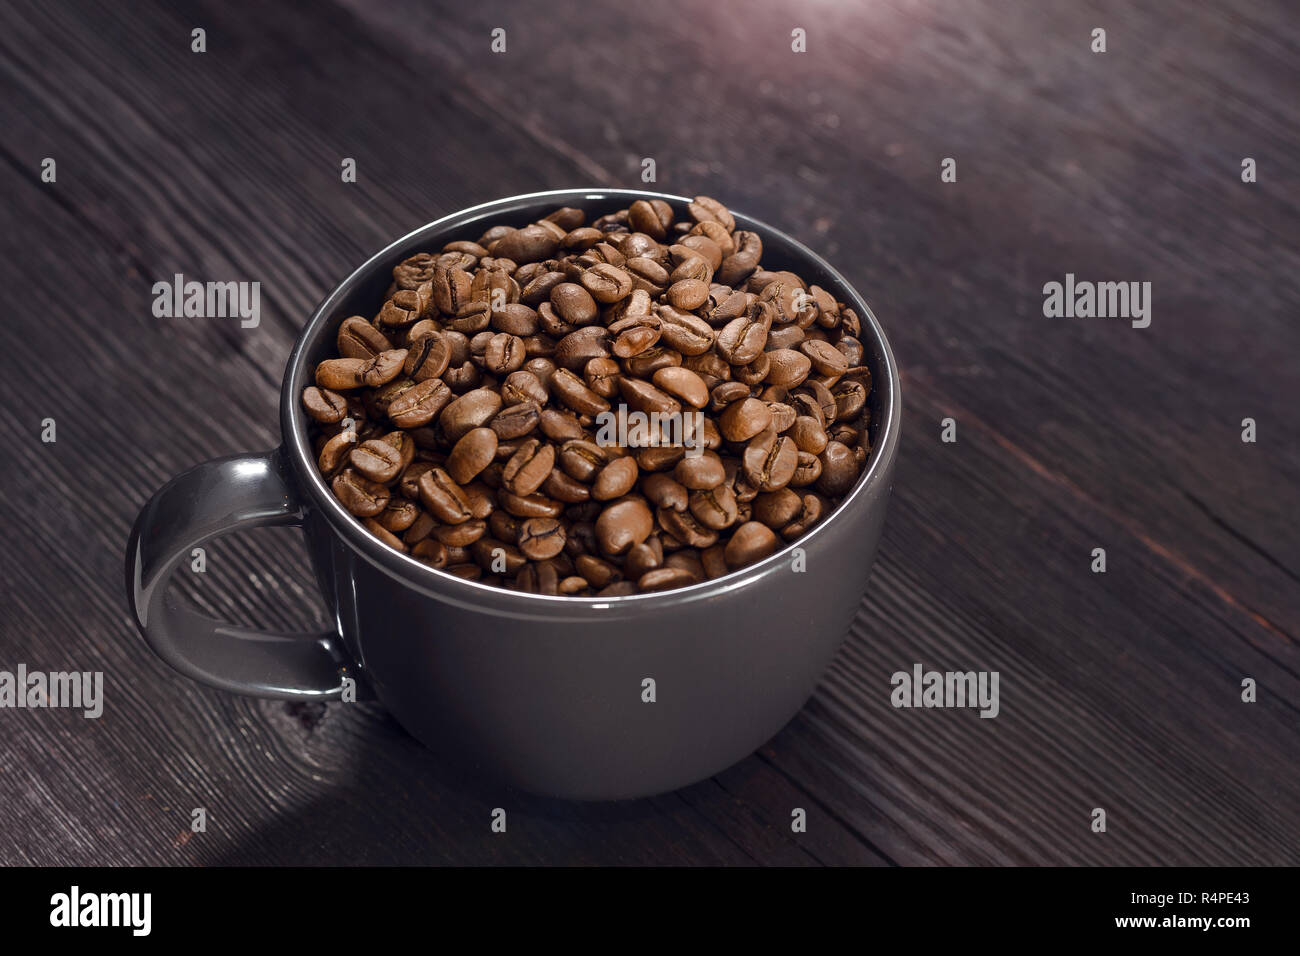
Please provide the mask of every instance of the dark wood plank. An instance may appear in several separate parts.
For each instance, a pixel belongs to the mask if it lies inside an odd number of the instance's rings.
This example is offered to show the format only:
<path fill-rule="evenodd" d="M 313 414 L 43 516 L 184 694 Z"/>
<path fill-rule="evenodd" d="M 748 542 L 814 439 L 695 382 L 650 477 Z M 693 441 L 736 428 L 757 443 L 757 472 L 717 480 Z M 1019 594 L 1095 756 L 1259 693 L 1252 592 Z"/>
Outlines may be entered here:
<path fill-rule="evenodd" d="M 8 295 L 0 514 L 14 544 L 0 555 L 0 655 L 35 667 L 105 669 L 110 697 L 99 722 L 56 712 L 7 712 L 0 783 L 0 863 L 973 863 L 1300 863 L 1297 602 L 1296 305 L 1296 30 L 1282 3 L 1142 9 L 1125 4 L 965 4 L 960 11 L 893 3 L 808 8 L 687 4 L 375 5 L 345 2 L 292 11 L 202 3 L 121 13 L 102 5 L 14 4 L 0 32 L 0 155 L 11 183 L 0 240 L 0 275 Z M 810 706 L 759 753 L 710 781 L 651 801 L 577 806 L 500 791 L 434 760 L 373 705 L 290 707 L 198 689 L 152 658 L 133 633 L 120 591 L 122 548 L 137 507 L 168 476 L 205 457 L 274 445 L 280 371 L 300 323 L 331 284 L 392 237 L 440 214 L 502 194 L 589 182 L 637 185 L 642 156 L 657 158 L 660 188 L 712 194 L 805 238 L 847 272 L 884 319 L 905 371 L 906 437 L 890 520 L 862 615 Z M 292 534 L 267 532 L 220 543 L 186 593 L 213 614 L 255 624 L 293 626 L 322 614 Z M 1041 285 L 1070 271 L 1087 278 L 1152 280 L 1156 312 L 1151 329 L 1041 317 Z M 149 286 L 172 274 L 263 282 L 262 326 L 154 320 Z M 889 674 L 913 664 L 1001 671 L 1002 715 L 891 709 Z M 185 839 L 191 806 L 209 807 L 210 832 Z M 1110 53 L 1088 53 L 1089 30 L 1108 29 Z M 39 160 L 58 157 L 59 183 L 39 183 Z M 808 29 L 810 53 L 789 53 L 791 27 Z M 939 183 L 941 157 L 958 158 L 959 183 Z M 1241 445 L 1239 420 L 1260 421 L 1260 443 Z M 1259 704 L 1239 702 L 1241 677 L 1259 680 Z M 940 418 L 958 419 L 958 444 L 938 442 Z M 189 53 L 189 29 L 207 28 L 209 53 Z M 358 158 L 360 182 L 339 182 L 341 157 Z M 1094 546 L 1108 548 L 1108 575 L 1087 571 Z M 1108 809 L 1110 833 L 1089 832 L 1091 807 Z M 1239 160 L 1258 158 L 1260 182 L 1240 183 Z M 508 834 L 488 832 L 494 806 L 509 809 Z M 40 444 L 39 421 L 58 419 L 59 443 Z M 508 53 L 487 52 L 494 26 L 508 29 Z M 808 833 L 789 832 L 793 807 L 808 810 Z"/>

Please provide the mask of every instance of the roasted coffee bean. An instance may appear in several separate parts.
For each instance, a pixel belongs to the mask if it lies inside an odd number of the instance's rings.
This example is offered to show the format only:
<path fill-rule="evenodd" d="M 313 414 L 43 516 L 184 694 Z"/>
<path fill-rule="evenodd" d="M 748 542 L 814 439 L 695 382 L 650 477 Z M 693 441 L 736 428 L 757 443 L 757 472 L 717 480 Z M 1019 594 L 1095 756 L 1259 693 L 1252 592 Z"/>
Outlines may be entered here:
<path fill-rule="evenodd" d="M 666 296 L 670 304 L 679 310 L 692 311 L 704 305 L 709 295 L 709 287 L 707 283 L 698 278 L 686 278 L 676 282 L 667 289 Z"/>
<path fill-rule="evenodd" d="M 761 522 L 749 521 L 736 528 L 725 547 L 724 558 L 729 568 L 733 570 L 758 562 L 776 552 L 780 546 L 780 541 L 774 532 Z"/>
<path fill-rule="evenodd" d="M 432 532 L 432 536 L 441 543 L 449 547 L 468 547 L 486 535 L 487 527 L 486 522 L 480 519 L 471 519 L 458 524 L 438 526 Z"/>
<path fill-rule="evenodd" d="M 581 273 L 580 282 L 596 301 L 606 304 L 611 304 L 624 298 L 632 292 L 633 280 L 627 272 L 616 266 L 606 263 L 599 263 Z"/>
<path fill-rule="evenodd" d="M 528 560 L 541 561 L 556 557 L 564 548 L 566 537 L 563 526 L 560 521 L 554 518 L 533 518 L 522 521 L 519 526 L 517 544 L 520 551 Z"/>
<path fill-rule="evenodd" d="M 391 330 L 402 329 L 429 315 L 433 307 L 432 283 L 427 283 L 414 290 L 398 290 L 384 304 L 375 320 L 375 324 L 382 328 Z"/>
<path fill-rule="evenodd" d="M 796 350 L 787 348 L 778 348 L 766 353 L 770 363 L 766 380 L 771 384 L 793 389 L 803 383 L 811 371 L 812 363 L 808 355 Z"/>
<path fill-rule="evenodd" d="M 779 436 L 770 428 L 751 439 L 744 452 L 742 460 L 745 479 L 761 492 L 771 492 L 786 487 L 794 476 L 798 463 L 798 449 L 793 440 L 785 436 Z"/>
<path fill-rule="evenodd" d="M 448 441 L 454 444 L 470 430 L 487 424 L 499 411 L 502 403 L 500 394 L 488 388 L 479 388 L 465 393 L 446 406 L 439 416 L 439 424 Z"/>
<path fill-rule="evenodd" d="M 656 314 L 660 321 L 661 340 L 667 345 L 685 356 L 700 355 L 709 351 L 717 338 L 714 331 L 706 321 L 691 313 L 681 310 L 670 304 L 658 306 Z"/>
<path fill-rule="evenodd" d="M 745 442 L 770 426 L 772 417 L 771 411 L 767 404 L 758 399 L 745 398 L 739 401 L 732 402 L 725 407 L 718 419 L 718 427 L 724 438 L 733 442 Z"/>
<path fill-rule="evenodd" d="M 336 343 L 340 355 L 345 358 L 371 359 L 383 352 L 391 350 L 393 346 L 389 338 L 382 332 L 361 316 L 351 316 L 340 325 Z"/>
<path fill-rule="evenodd" d="M 549 517 L 560 517 L 563 513 L 565 504 L 538 493 L 522 496 L 515 494 L 503 488 L 498 491 L 498 498 L 501 506 L 511 514 L 520 518 Z"/>
<path fill-rule="evenodd" d="M 387 484 L 396 478 L 402 466 L 400 451 L 389 443 L 378 440 L 370 440 L 362 443 L 351 451 L 349 458 L 353 468 L 370 480 L 382 484 Z"/>
<path fill-rule="evenodd" d="M 405 260 L 393 269 L 394 282 L 399 289 L 414 289 L 432 280 L 435 271 L 436 257 L 426 252 L 414 255 Z"/>
<path fill-rule="evenodd" d="M 389 491 L 384 485 L 369 479 L 351 468 L 346 468 L 333 479 L 331 486 L 333 492 L 347 510 L 352 514 L 359 517 L 372 517 L 380 513 L 386 506 L 390 497 Z"/>
<path fill-rule="evenodd" d="M 558 468 L 553 468 L 541 488 L 541 492 L 548 496 L 566 504 L 576 504 L 588 501 L 592 495 L 591 488 L 568 475 Z"/>
<path fill-rule="evenodd" d="M 490 428 L 504 441 L 512 441 L 523 437 L 534 431 L 540 422 L 541 413 L 539 404 L 535 401 L 530 400 L 507 406 L 490 420 Z"/>
<path fill-rule="evenodd" d="M 549 298 L 551 307 L 563 321 L 575 326 L 585 326 L 595 321 L 598 316 L 598 307 L 592 294 L 582 285 L 571 282 L 563 282 L 552 288 Z"/>
<path fill-rule="evenodd" d="M 831 391 L 836 401 L 836 422 L 844 422 L 856 419 L 866 404 L 868 390 L 860 380 L 852 379 L 843 379 L 834 386 Z"/>
<path fill-rule="evenodd" d="M 705 490 L 698 490 L 691 492 L 689 502 L 690 512 L 701 524 L 715 531 L 720 531 L 734 524 L 738 515 L 738 507 L 733 491 L 723 483 L 716 487 Z"/>
<path fill-rule="evenodd" d="M 554 360 L 557 365 L 574 372 L 583 369 L 588 362 L 594 358 L 605 358 L 611 355 L 612 339 L 608 329 L 598 326 L 587 326 L 567 334 L 559 340 L 555 349 Z"/>
<path fill-rule="evenodd" d="M 696 223 L 719 223 L 727 233 L 731 233 L 735 228 L 735 222 L 729 210 L 721 202 L 706 196 L 696 196 L 688 206 L 688 213 Z"/>
<path fill-rule="evenodd" d="M 548 400 L 548 391 L 544 383 L 533 371 L 521 370 L 509 374 L 501 388 L 502 402 L 507 406 L 529 402 L 536 403 L 539 407 Z"/>
<path fill-rule="evenodd" d="M 708 548 L 718 541 L 718 533 L 700 522 L 691 511 L 677 511 L 661 509 L 656 512 L 656 519 L 665 532 L 686 546 L 698 548 Z"/>
<path fill-rule="evenodd" d="M 856 458 L 851 449 L 836 441 L 830 441 L 819 457 L 822 465 L 821 473 L 816 482 L 817 490 L 828 497 L 837 497 L 847 494 L 858 477 L 858 467 Z"/>
<path fill-rule="evenodd" d="M 818 455 L 825 449 L 828 439 L 826 431 L 815 417 L 800 415 L 795 420 L 788 433 L 800 451 Z"/>
<path fill-rule="evenodd" d="M 609 411 L 610 406 L 608 402 L 585 385 L 582 380 L 567 369 L 562 368 L 555 371 L 550 383 L 552 395 L 565 405 L 580 415 L 593 415 Z"/>
<path fill-rule="evenodd" d="M 697 373 L 685 368 L 673 366 L 656 369 L 652 377 L 653 384 L 662 391 L 697 409 L 702 408 L 708 403 L 709 393 L 704 381 Z"/>
<path fill-rule="evenodd" d="M 508 258 L 519 264 L 547 259 L 555 253 L 559 246 L 560 237 L 550 230 L 540 225 L 532 225 L 515 230 L 492 243 L 488 248 L 493 256 Z"/>
<path fill-rule="evenodd" d="M 418 383 L 402 391 L 387 404 L 386 413 L 393 424 L 404 429 L 418 428 L 431 422 L 452 400 L 452 392 L 441 379 L 433 378 Z"/>
<path fill-rule="evenodd" d="M 717 282 L 734 287 L 740 284 L 756 269 L 762 254 L 762 243 L 757 234 L 751 231 L 738 230 L 732 235 L 736 246 L 736 251 L 724 258 L 714 277 Z"/>
<path fill-rule="evenodd" d="M 724 482 L 726 477 L 725 467 L 717 454 L 707 451 L 699 455 L 685 457 L 674 467 L 673 478 L 686 489 L 699 490 L 716 488 Z"/>
<path fill-rule="evenodd" d="M 583 379 L 588 388 L 605 399 L 611 398 L 618 393 L 618 382 L 621 372 L 621 368 L 616 360 L 608 358 L 592 358 L 586 364 L 583 371 Z"/>
<path fill-rule="evenodd" d="M 498 376 L 504 376 L 521 368 L 526 358 L 524 342 L 519 337 L 506 333 L 498 333 L 489 338 L 484 353 L 484 363 L 486 371 Z"/>
<path fill-rule="evenodd" d="M 441 468 L 434 468 L 422 475 L 418 482 L 421 503 L 436 519 L 446 524 L 456 524 L 471 520 L 473 516 L 470 502 L 465 493 L 449 474 Z"/>
<path fill-rule="evenodd" d="M 596 538 L 600 550 L 607 555 L 622 555 L 634 545 L 642 542 L 650 535 L 654 526 L 654 516 L 643 500 L 637 498 L 626 498 L 610 504 L 602 511 L 596 521 Z"/>
<path fill-rule="evenodd" d="M 319 470 L 327 477 L 332 477 L 347 465 L 350 453 L 357 445 L 357 436 L 355 430 L 350 429 L 342 431 L 331 437 L 324 443 L 318 454 L 317 462 Z"/>
<path fill-rule="evenodd" d="M 308 415 L 317 422 L 328 424 L 339 422 L 347 415 L 347 400 L 337 392 L 312 386 L 303 391 L 303 405 Z"/>
<path fill-rule="evenodd" d="M 817 523 L 824 515 L 826 508 L 825 502 L 817 494 L 804 494 L 801 499 L 799 512 L 794 519 L 781 530 L 781 536 L 787 541 L 793 541 L 801 537 Z"/>
<path fill-rule="evenodd" d="M 800 350 L 810 359 L 812 367 L 818 374 L 830 376 L 841 376 L 847 371 L 849 366 L 848 361 L 844 354 L 827 342 L 816 340 L 806 340 L 800 346 Z"/>
<path fill-rule="evenodd" d="M 376 387 L 391 381 L 401 372 L 406 355 L 406 350 L 388 350 L 369 359 L 351 358 L 329 359 L 319 364 L 316 370 L 316 385 L 338 391 L 359 388 L 363 386 Z"/>
<path fill-rule="evenodd" d="M 665 590 L 723 576 L 804 535 L 849 493 L 870 460 L 870 375 L 856 312 L 794 272 L 764 268 L 761 239 L 714 199 L 698 196 L 683 210 L 655 198 L 587 220 L 585 210 L 565 207 L 528 224 L 500 224 L 400 262 L 374 321 L 354 315 L 339 324 L 336 356 L 318 364 L 314 384 L 301 393 L 319 468 L 338 498 L 381 541 L 438 569 L 525 593 L 608 597 Z"/>
<path fill-rule="evenodd" d="M 403 367 L 404 374 L 418 382 L 441 377 L 448 367 L 451 356 L 451 345 L 440 332 L 430 332 L 408 343 L 407 355 Z"/>
<path fill-rule="evenodd" d="M 559 454 L 559 464 L 565 473 L 581 482 L 590 483 L 611 458 L 610 453 L 596 443 L 583 439 L 575 439 L 566 442 L 561 446 Z"/>
<path fill-rule="evenodd" d="M 617 499 L 631 492 L 637 482 L 639 470 L 634 457 L 626 456 L 613 460 L 603 467 L 596 476 L 592 484 L 591 495 L 596 501 L 607 501 Z"/>
<path fill-rule="evenodd" d="M 781 529 L 795 520 L 802 508 L 802 500 L 799 494 L 787 488 L 782 488 L 772 492 L 761 493 L 753 499 L 752 518 L 775 530 Z"/>
<path fill-rule="evenodd" d="M 542 443 L 535 439 L 527 439 L 506 464 L 502 473 L 502 484 L 505 489 L 515 496 L 523 498 L 531 495 L 539 489 L 550 474 L 555 462 L 555 446 Z"/>
<path fill-rule="evenodd" d="M 454 447 L 446 462 L 445 468 L 454 480 L 463 485 L 471 481 L 495 459 L 498 442 L 498 434 L 490 428 L 478 427 L 471 430 L 461 437 Z"/>

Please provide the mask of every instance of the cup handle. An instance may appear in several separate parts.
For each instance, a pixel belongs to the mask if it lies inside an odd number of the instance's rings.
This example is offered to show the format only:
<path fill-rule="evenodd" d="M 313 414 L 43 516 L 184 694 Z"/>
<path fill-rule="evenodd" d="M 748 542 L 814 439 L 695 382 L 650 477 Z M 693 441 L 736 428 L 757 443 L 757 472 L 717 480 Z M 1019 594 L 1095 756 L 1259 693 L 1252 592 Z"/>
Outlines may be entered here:
<path fill-rule="evenodd" d="M 224 624 L 181 604 L 175 595 L 168 596 L 167 584 L 199 544 L 235 531 L 262 526 L 301 525 L 304 510 L 277 449 L 267 453 L 232 456 L 203 463 L 175 477 L 160 489 L 140 512 L 129 538 L 126 561 L 127 592 L 136 623 L 148 646 L 173 668 L 198 681 L 220 689 L 260 697 L 291 700 L 338 700 L 351 669 L 334 633 L 279 634 Z"/>

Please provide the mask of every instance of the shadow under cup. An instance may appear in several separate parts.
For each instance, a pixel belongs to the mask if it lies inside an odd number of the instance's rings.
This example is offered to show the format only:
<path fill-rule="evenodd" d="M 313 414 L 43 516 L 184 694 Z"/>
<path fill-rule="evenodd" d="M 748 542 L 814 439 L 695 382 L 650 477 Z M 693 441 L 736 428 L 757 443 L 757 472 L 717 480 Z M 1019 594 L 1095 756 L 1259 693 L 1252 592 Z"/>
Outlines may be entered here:
<path fill-rule="evenodd" d="M 583 189 L 531 194 L 482 205 L 432 223 L 391 245 L 347 278 L 317 309 L 291 354 L 281 397 L 282 448 L 274 456 L 301 521 L 318 581 L 338 631 L 321 639 L 339 664 L 380 701 L 409 732 L 429 747 L 505 782 L 539 794 L 582 799 L 633 798 L 666 791 L 703 779 L 746 757 L 778 731 L 804 704 L 842 641 L 862 598 L 885 516 L 900 433 L 899 377 L 886 338 L 865 302 L 828 264 L 784 233 L 736 213 L 737 227 L 757 231 L 763 239 L 763 268 L 790 270 L 855 308 L 861 318 L 865 361 L 873 375 L 870 431 L 873 450 L 859 482 L 834 512 L 804 537 L 761 562 L 717 579 L 677 590 L 604 599 L 530 595 L 462 579 L 386 547 L 340 506 L 317 470 L 300 397 L 319 361 L 335 356 L 336 328 L 350 314 L 373 315 L 390 284 L 392 267 L 415 252 L 440 250 L 449 240 L 475 239 L 491 224 L 527 225 L 561 206 L 581 206 L 590 220 L 644 198 L 663 198 L 684 218 L 687 198 L 630 190 Z M 338 697 L 334 688 L 314 696 Z"/>

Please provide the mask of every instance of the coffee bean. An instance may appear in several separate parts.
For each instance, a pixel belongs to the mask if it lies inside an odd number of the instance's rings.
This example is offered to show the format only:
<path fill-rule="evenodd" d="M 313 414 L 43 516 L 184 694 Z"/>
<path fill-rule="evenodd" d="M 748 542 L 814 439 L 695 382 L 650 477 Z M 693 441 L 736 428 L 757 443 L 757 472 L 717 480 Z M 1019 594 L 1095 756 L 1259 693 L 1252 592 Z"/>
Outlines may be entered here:
<path fill-rule="evenodd" d="M 762 352 L 766 343 L 767 334 L 771 327 L 772 317 L 770 306 L 763 304 L 747 311 L 743 316 L 729 321 L 717 335 L 717 346 L 719 354 L 734 366 L 747 364 L 755 360 Z"/>
<path fill-rule="evenodd" d="M 782 488 L 772 492 L 760 493 L 753 501 L 752 518 L 775 530 L 782 528 L 791 523 L 798 515 L 802 507 L 802 499 L 797 493 L 787 488 Z"/>
<path fill-rule="evenodd" d="M 673 478 L 684 487 L 693 490 L 713 489 L 722 484 L 726 478 L 725 468 L 721 460 L 715 453 L 707 451 L 700 455 L 684 458 L 674 467 Z"/>
<path fill-rule="evenodd" d="M 370 359 L 385 351 L 393 349 L 392 343 L 386 335 L 361 316 L 351 316 L 340 325 L 336 343 L 340 355 L 346 358 Z"/>
<path fill-rule="evenodd" d="M 552 256 L 559 247 L 560 238 L 551 231 L 540 225 L 532 225 L 513 231 L 491 244 L 489 248 L 493 256 L 508 258 L 518 263 L 525 263 L 543 260 Z"/>
<path fill-rule="evenodd" d="M 745 442 L 771 425 L 771 411 L 765 402 L 753 398 L 745 398 L 727 405 L 718 419 L 719 430 L 728 441 Z"/>
<path fill-rule="evenodd" d="M 582 380 L 567 369 L 562 368 L 556 370 L 551 379 L 551 390 L 553 395 L 571 409 L 581 415 L 593 415 L 608 411 L 610 407 L 608 402 L 585 385 Z"/>
<path fill-rule="evenodd" d="M 706 352 L 714 345 L 716 337 L 714 332 L 707 322 L 697 316 L 679 309 L 670 304 L 658 306 L 656 314 L 660 321 L 660 337 L 665 344 L 686 356 L 700 355 Z"/>
<path fill-rule="evenodd" d="M 751 439 L 745 450 L 742 460 L 745 477 L 750 484 L 762 492 L 770 492 L 786 487 L 794 476 L 798 463 L 798 450 L 793 440 L 785 436 L 779 436 L 770 428 Z"/>
<path fill-rule="evenodd" d="M 303 397 L 303 404 L 306 411 L 311 418 L 318 422 L 329 424 L 341 421 L 347 413 L 347 400 L 340 394 L 333 391 L 312 386 L 304 390 Z"/>
<path fill-rule="evenodd" d="M 716 487 L 705 490 L 693 491 L 690 496 L 690 511 L 701 524 L 711 529 L 719 531 L 729 527 L 736 521 L 738 514 L 738 505 L 732 490 L 723 483 Z"/>
<path fill-rule="evenodd" d="M 432 533 L 433 537 L 442 544 L 448 547 L 468 547 L 486 535 L 487 527 L 486 522 L 480 519 L 471 519 L 458 524 L 440 526 L 434 529 Z"/>
<path fill-rule="evenodd" d="M 823 516 L 826 508 L 825 504 L 819 496 L 814 494 L 804 494 L 801 499 L 799 512 L 795 518 L 781 530 L 781 536 L 787 541 L 794 541 L 806 534 Z"/>
<path fill-rule="evenodd" d="M 453 444 L 470 430 L 487 424 L 501 408 L 501 398 L 499 393 L 488 388 L 479 388 L 467 392 L 447 405 L 439 415 L 439 423 L 448 440 Z"/>
<path fill-rule="evenodd" d="M 729 569 L 734 570 L 758 562 L 776 552 L 780 546 L 780 541 L 771 529 L 758 521 L 749 521 L 736 528 L 725 547 L 724 558 Z"/>
<path fill-rule="evenodd" d="M 364 442 L 350 452 L 350 462 L 353 468 L 373 482 L 387 484 L 396 478 L 402 466 L 400 452 L 390 444 L 382 441 L 372 440 Z"/>
<path fill-rule="evenodd" d="M 857 479 L 858 469 L 856 458 L 850 449 L 837 441 L 830 441 L 819 457 L 822 465 L 820 476 L 816 483 L 818 491 L 830 497 L 838 497 L 848 493 Z"/>
<path fill-rule="evenodd" d="M 416 428 L 426 425 L 436 417 L 452 400 L 452 392 L 440 378 L 427 379 L 404 390 L 387 405 L 386 413 L 394 425 L 405 429 Z"/>
<path fill-rule="evenodd" d="M 471 430 L 461 437 L 454 447 L 446 462 L 445 468 L 454 480 L 463 485 L 475 477 L 494 460 L 498 443 L 498 434 L 490 428 L 478 427 Z"/>
<path fill-rule="evenodd" d="M 335 495 L 349 512 L 358 517 L 372 517 L 380 513 L 385 507 L 390 497 L 390 493 L 384 485 L 369 479 L 351 468 L 346 468 L 333 479 L 331 486 Z"/>
<path fill-rule="evenodd" d="M 540 406 L 536 401 L 530 400 L 508 406 L 493 417 L 490 422 L 490 427 L 501 440 L 510 441 L 524 437 L 534 431 L 540 422 L 541 414 Z"/>
<path fill-rule="evenodd" d="M 718 541 L 718 533 L 699 521 L 691 511 L 677 511 L 661 509 L 656 512 L 656 520 L 666 532 L 685 545 L 697 548 L 708 548 Z"/>
<path fill-rule="evenodd" d="M 688 206 L 688 213 L 696 223 L 718 223 L 728 234 L 735 229 L 735 221 L 728 209 L 721 202 L 706 196 L 696 196 Z"/>
<path fill-rule="evenodd" d="M 571 371 L 581 370 L 592 358 L 607 358 L 611 353 L 612 339 L 607 329 L 597 326 L 587 326 L 567 334 L 557 343 L 554 358 L 556 364 Z"/>
<path fill-rule="evenodd" d="M 301 397 L 319 467 L 338 499 L 383 543 L 452 574 L 532 594 L 613 597 L 675 588 L 723 576 L 804 535 L 848 493 L 870 460 L 870 375 L 857 312 L 793 272 L 763 267 L 761 238 L 715 200 L 698 196 L 683 211 L 655 198 L 586 221 L 585 210 L 565 207 L 528 224 L 500 224 L 401 261 L 373 322 L 360 315 L 343 319 L 336 334 L 337 358 L 326 357 Z M 610 413 L 628 447 L 598 445 L 609 438 L 601 414 Z"/>
<path fill-rule="evenodd" d="M 632 292 L 633 284 L 631 276 L 624 270 L 608 263 L 599 263 L 583 272 L 580 278 L 581 285 L 587 290 L 596 301 L 606 304 L 617 302 Z"/>
<path fill-rule="evenodd" d="M 470 503 L 463 490 L 443 468 L 434 468 L 419 477 L 418 486 L 421 503 L 435 518 L 446 524 L 457 524 L 469 520 L 473 517 Z"/>
<path fill-rule="evenodd" d="M 601 512 L 596 522 L 596 538 L 601 551 L 607 555 L 622 555 L 634 545 L 645 540 L 653 530 L 654 517 L 644 502 L 637 498 L 626 498 L 610 504 Z"/>
<path fill-rule="evenodd" d="M 672 207 L 661 200 L 637 200 L 628 208 L 628 226 L 634 230 L 648 235 L 658 241 L 662 241 L 667 235 L 673 221 Z"/>
<path fill-rule="evenodd" d="M 591 491 L 591 496 L 597 501 L 607 501 L 619 498 L 631 492 L 635 485 L 639 475 L 639 470 L 634 458 L 626 456 L 615 459 L 604 466 L 596 476 Z"/>
<path fill-rule="evenodd" d="M 818 374 L 838 376 L 844 374 L 848 368 L 848 360 L 838 349 L 826 342 L 817 340 L 807 340 L 800 345 L 800 350 L 810 359 L 812 367 Z"/>
<path fill-rule="evenodd" d="M 497 492 L 500 505 L 513 515 L 520 518 L 547 517 L 558 517 L 563 514 L 565 504 L 540 493 L 535 493 L 524 496 L 514 494 L 503 487 Z"/>
<path fill-rule="evenodd" d="M 761 239 L 751 231 L 737 230 L 732 237 L 737 247 L 735 252 L 724 258 L 715 276 L 717 282 L 735 287 L 747 278 L 756 268 L 762 253 Z"/>
<path fill-rule="evenodd" d="M 669 302 L 677 309 L 688 311 L 692 311 L 703 306 L 709 296 L 709 288 L 708 283 L 697 278 L 687 278 L 676 282 L 668 288 L 666 295 Z"/>
<path fill-rule="evenodd" d="M 535 439 L 527 439 L 506 464 L 502 474 L 502 485 L 512 494 L 521 498 L 531 495 L 539 489 L 550 474 L 555 461 L 555 451 L 554 446 L 542 443 Z"/>
<path fill-rule="evenodd" d="M 563 550 L 566 538 L 564 529 L 560 521 L 553 518 L 531 518 L 520 523 L 517 543 L 520 551 L 528 560 L 541 561 L 556 557 Z"/>

